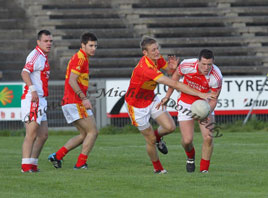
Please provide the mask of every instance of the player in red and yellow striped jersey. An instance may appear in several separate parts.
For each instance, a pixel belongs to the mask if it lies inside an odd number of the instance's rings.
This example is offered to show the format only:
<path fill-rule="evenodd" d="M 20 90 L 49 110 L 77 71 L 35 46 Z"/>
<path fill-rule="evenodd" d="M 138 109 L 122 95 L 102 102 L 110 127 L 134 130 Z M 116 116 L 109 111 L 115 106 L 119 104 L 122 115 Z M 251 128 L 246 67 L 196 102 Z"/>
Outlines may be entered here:
<path fill-rule="evenodd" d="M 62 101 L 62 105 L 76 103 L 82 104 L 82 99 L 80 98 L 78 94 L 76 94 L 69 83 L 70 78 L 71 74 L 73 74 L 78 75 L 77 79 L 77 83 L 80 89 L 85 96 L 86 94 L 89 83 L 89 60 L 85 51 L 81 48 L 76 54 L 74 54 L 68 64 L 65 79 L 65 83 L 64 96 Z"/>
<path fill-rule="evenodd" d="M 131 79 L 128 90 L 125 96 L 125 99 L 128 104 L 134 106 L 138 108 L 142 108 L 146 107 L 151 104 L 155 96 L 154 91 L 158 83 L 157 84 L 157 79 L 158 79 L 163 76 L 163 73 L 159 70 L 162 69 L 167 69 L 168 64 L 162 56 L 160 56 L 159 60 L 158 58 L 155 66 L 155 64 L 149 57 L 145 56 L 143 56 L 133 71 Z"/>
<path fill-rule="evenodd" d="M 81 134 L 72 138 L 62 147 L 55 153 L 51 154 L 48 159 L 50 160 L 55 168 L 61 168 L 61 162 L 63 157 L 71 150 L 77 147 L 82 143 L 82 150 L 74 167 L 74 169 L 87 169 L 87 159 L 89 154 L 93 147 L 98 134 L 98 132 L 95 121 L 92 111 L 92 106 L 87 96 L 87 92 L 89 84 L 89 57 L 94 56 L 97 46 L 97 37 L 92 33 L 84 33 L 81 38 L 81 48 L 71 59 L 68 64 L 66 75 L 64 95 L 62 102 L 62 109 L 65 117 L 68 123 L 73 123 Z"/>
<path fill-rule="evenodd" d="M 160 69 L 166 70 L 169 74 L 176 70 L 179 60 L 174 56 L 170 56 L 167 63 L 160 54 L 159 49 L 159 45 L 155 39 L 148 37 L 144 37 L 141 42 L 142 51 L 144 55 L 134 69 L 131 78 L 129 87 L 125 96 L 125 104 L 129 115 L 133 125 L 138 128 L 145 138 L 146 142 L 147 152 L 151 160 L 154 167 L 154 172 L 161 174 L 168 172 L 162 168 L 157 152 L 156 147 L 156 144 L 160 152 L 166 155 L 168 151 L 165 144 L 162 140 L 162 136 L 166 135 L 174 131 L 176 127 L 172 118 L 166 110 L 160 109 L 156 109 L 156 106 L 159 102 L 158 97 L 153 93 L 158 83 L 164 84 L 186 93 L 204 98 L 209 98 L 213 97 L 213 94 L 199 92 L 182 83 L 174 81 L 163 75 Z M 151 116 L 160 126 L 155 132 L 149 122 Z"/>

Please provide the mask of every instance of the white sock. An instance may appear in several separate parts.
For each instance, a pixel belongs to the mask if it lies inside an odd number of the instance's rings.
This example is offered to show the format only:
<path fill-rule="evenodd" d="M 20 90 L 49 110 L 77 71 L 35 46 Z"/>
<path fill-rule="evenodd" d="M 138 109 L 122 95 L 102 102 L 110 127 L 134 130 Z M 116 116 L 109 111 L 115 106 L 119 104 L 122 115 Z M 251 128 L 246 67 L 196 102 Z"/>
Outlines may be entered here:
<path fill-rule="evenodd" d="M 31 164 L 32 163 L 32 159 L 31 161 L 32 158 L 22 158 L 22 164 Z"/>
<path fill-rule="evenodd" d="M 38 158 L 30 158 L 31 162 L 31 164 L 36 165 L 38 165 Z"/>

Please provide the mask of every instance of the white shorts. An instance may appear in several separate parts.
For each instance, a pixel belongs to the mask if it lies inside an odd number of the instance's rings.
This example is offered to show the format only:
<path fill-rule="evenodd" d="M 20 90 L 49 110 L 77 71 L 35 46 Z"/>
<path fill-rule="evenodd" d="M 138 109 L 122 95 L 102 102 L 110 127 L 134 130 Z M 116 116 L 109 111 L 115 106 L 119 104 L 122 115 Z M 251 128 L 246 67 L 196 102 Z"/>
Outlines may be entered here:
<path fill-rule="evenodd" d="M 132 125 L 136 126 L 139 130 L 144 130 L 151 126 L 150 125 L 149 120 L 151 116 L 154 120 L 155 119 L 163 113 L 167 111 L 166 110 L 162 110 L 161 106 L 158 110 L 155 108 L 156 106 L 160 101 L 157 96 L 155 98 L 152 103 L 148 106 L 144 108 L 137 108 L 130 105 L 128 105 L 125 101 L 125 105 L 132 123 Z"/>
<path fill-rule="evenodd" d="M 46 98 L 42 97 L 39 97 L 39 101 L 37 102 L 32 102 L 31 99 L 31 95 L 30 97 L 26 97 L 26 98 L 21 100 L 21 108 L 22 122 L 36 121 L 40 126 L 42 120 L 43 121 L 47 121 L 47 113 L 46 115 L 47 109 L 47 102 Z"/>
<path fill-rule="evenodd" d="M 180 100 L 178 103 L 178 106 L 177 104 L 176 109 L 178 112 L 177 120 L 180 121 L 193 120 L 192 114 L 191 111 L 191 104 L 185 103 Z M 214 115 L 214 112 L 210 113 L 213 115 Z"/>
<path fill-rule="evenodd" d="M 78 104 L 74 103 L 75 104 L 66 104 L 63 106 L 62 107 L 63 113 L 68 124 L 69 124 L 77 120 L 85 118 L 93 115 L 93 114 L 92 110 L 88 109 L 85 108 L 82 104 Z"/>

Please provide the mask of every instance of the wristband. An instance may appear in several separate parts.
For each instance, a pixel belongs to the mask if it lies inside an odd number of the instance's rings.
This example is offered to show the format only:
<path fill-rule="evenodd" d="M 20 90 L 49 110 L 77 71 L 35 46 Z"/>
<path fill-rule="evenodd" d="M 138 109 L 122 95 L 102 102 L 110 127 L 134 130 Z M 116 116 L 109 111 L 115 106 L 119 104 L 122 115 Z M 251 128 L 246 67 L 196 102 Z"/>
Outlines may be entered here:
<path fill-rule="evenodd" d="M 36 91 L 36 89 L 34 85 L 30 85 L 29 88 L 30 92 Z"/>
<path fill-rule="evenodd" d="M 82 93 L 82 94 L 84 93 L 80 90 L 79 90 L 75 92 L 80 99 L 83 100 L 86 96 L 83 97 L 79 95 Z"/>
<path fill-rule="evenodd" d="M 75 92 L 77 95 L 78 95 L 83 91 L 79 90 Z"/>

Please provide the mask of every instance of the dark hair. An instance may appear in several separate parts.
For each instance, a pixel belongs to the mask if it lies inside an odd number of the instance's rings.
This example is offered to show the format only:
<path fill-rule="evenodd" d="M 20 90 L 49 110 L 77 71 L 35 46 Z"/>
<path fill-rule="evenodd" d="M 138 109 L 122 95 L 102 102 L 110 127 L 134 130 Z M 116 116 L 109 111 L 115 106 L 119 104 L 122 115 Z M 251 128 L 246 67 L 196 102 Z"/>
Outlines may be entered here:
<path fill-rule="evenodd" d="M 89 41 L 97 41 L 97 36 L 96 38 L 95 34 L 89 32 L 85 33 L 81 36 L 81 45 L 82 43 L 86 45 L 88 42 Z"/>
<path fill-rule="evenodd" d="M 46 30 L 42 30 L 38 32 L 37 36 L 37 40 L 41 40 L 42 35 L 44 34 L 45 35 L 51 35 L 50 31 Z"/>
<path fill-rule="evenodd" d="M 147 46 L 158 42 L 153 38 L 148 36 L 143 36 L 141 42 L 140 41 L 140 46 L 142 50 L 143 52 L 143 50 L 147 50 Z"/>
<path fill-rule="evenodd" d="M 204 49 L 200 51 L 199 56 L 199 60 L 203 59 L 201 58 L 210 59 L 214 59 L 214 56 L 212 51 L 207 49 Z"/>

